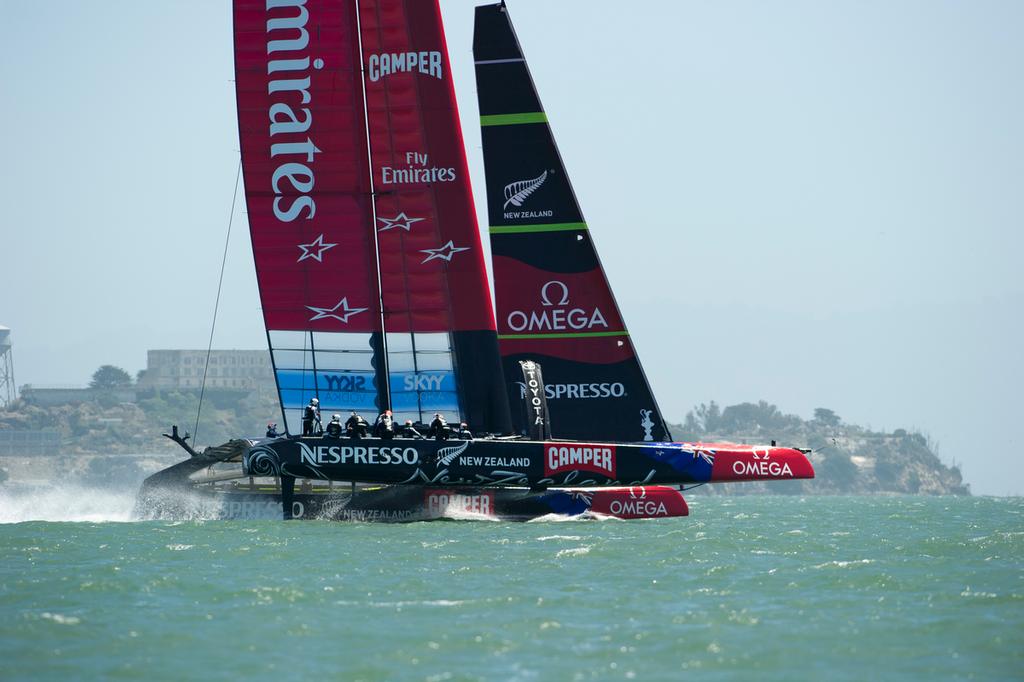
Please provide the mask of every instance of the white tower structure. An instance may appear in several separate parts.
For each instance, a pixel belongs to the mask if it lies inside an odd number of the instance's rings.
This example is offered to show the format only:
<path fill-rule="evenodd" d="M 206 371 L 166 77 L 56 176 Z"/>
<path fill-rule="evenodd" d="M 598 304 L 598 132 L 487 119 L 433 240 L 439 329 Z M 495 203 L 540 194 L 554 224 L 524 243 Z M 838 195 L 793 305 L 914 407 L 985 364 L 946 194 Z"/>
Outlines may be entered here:
<path fill-rule="evenodd" d="M 16 400 L 16 390 L 14 377 L 11 338 L 11 330 L 4 326 L 0 326 L 0 408 L 5 408 Z"/>

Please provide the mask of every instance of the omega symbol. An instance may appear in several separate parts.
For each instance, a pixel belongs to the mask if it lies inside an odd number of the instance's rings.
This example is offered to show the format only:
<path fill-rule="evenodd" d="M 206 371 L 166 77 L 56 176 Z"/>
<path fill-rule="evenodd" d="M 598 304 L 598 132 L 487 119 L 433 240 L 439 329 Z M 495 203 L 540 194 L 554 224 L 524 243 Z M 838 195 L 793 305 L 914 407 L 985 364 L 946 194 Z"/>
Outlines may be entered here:
<path fill-rule="evenodd" d="M 549 281 L 541 288 L 541 299 L 543 305 L 549 307 L 555 305 L 563 306 L 569 304 L 569 297 L 568 288 L 565 283 L 558 281 Z M 553 303 L 549 295 L 549 288 L 554 285 L 561 289 L 561 298 L 557 303 Z"/>

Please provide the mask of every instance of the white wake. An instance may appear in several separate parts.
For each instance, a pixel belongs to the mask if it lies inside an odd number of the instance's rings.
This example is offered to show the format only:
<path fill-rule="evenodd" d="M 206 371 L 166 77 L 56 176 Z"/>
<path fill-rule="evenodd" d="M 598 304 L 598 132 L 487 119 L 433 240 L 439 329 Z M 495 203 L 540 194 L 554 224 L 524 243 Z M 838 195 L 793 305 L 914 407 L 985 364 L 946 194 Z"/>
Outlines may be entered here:
<path fill-rule="evenodd" d="M 18 486 L 0 485 L 0 523 L 18 523 L 32 521 L 75 522 L 124 522 L 133 520 L 132 512 L 135 502 L 137 487 L 122 490 L 106 489 L 73 484 L 54 483 L 46 485 Z"/>

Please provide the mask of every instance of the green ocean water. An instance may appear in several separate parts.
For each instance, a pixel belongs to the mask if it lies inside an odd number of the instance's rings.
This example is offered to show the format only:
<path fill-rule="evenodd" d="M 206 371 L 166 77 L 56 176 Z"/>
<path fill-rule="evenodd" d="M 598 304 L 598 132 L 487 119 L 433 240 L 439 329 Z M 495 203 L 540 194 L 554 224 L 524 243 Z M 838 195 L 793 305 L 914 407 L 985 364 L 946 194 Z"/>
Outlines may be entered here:
<path fill-rule="evenodd" d="M 572 521 L 517 524 L 460 521 L 388 525 L 311 522 L 129 522 L 130 499 L 92 499 L 68 490 L 48 497 L 48 521 L 16 521 L 39 514 L 23 499 L 0 497 L 0 618 L 0 679 L 229 679 L 496 680 L 683 679 L 1014 679 L 1024 675 L 1024 499 L 1009 498 L 827 497 L 690 497 L 690 518 L 648 521 Z"/>

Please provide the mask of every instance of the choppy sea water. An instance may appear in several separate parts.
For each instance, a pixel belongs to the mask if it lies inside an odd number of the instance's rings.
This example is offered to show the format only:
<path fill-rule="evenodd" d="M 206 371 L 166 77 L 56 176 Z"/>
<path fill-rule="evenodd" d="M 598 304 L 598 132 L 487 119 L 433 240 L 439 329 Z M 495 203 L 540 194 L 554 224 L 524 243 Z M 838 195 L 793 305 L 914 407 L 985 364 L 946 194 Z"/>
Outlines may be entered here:
<path fill-rule="evenodd" d="M 390 525 L 314 522 L 130 522 L 131 497 L 65 489 L 31 501 L 0 493 L 0 679 L 255 679 L 470 680 L 709 679 L 1020 678 L 1024 673 L 1024 500 L 1018 498 L 792 497 L 690 498 L 691 517 L 651 521 L 573 521 L 514 524 L 458 521 Z"/>

